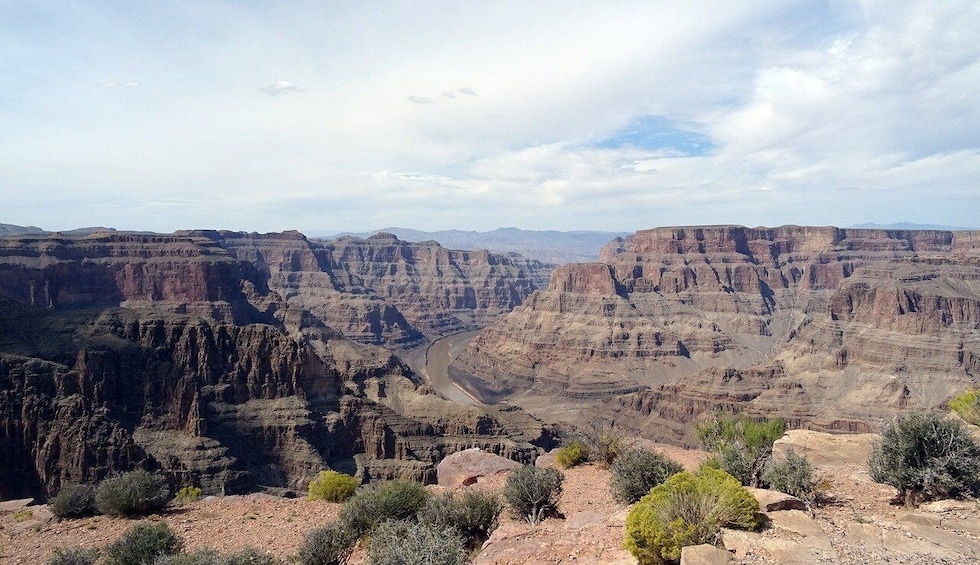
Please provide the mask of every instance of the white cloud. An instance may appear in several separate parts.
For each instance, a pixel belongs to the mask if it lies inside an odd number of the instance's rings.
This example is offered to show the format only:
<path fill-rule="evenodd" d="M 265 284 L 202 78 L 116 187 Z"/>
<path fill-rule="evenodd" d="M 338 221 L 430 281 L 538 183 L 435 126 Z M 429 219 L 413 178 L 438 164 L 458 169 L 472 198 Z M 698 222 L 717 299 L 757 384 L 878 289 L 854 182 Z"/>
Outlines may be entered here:
<path fill-rule="evenodd" d="M 204 2 L 165 7 L 138 3 L 119 9 L 11 10 L 9 30 L 0 40 L 9 74 L 0 88 L 0 189 L 8 198 L 4 222 L 40 224 L 34 198 L 50 203 L 44 213 L 61 227 L 98 224 L 165 230 L 197 226 L 245 229 L 367 229 L 395 223 L 420 228 L 493 227 L 636 229 L 661 224 L 735 222 L 750 224 L 914 221 L 976 225 L 980 142 L 980 48 L 974 37 L 980 25 L 977 2 L 848 1 L 816 2 L 678 0 L 570 5 L 519 2 L 473 3 L 448 11 L 394 1 L 380 18 L 377 8 L 356 3 L 298 8 Z M 647 115 L 713 141 L 713 152 L 690 158 L 678 147 L 601 149 L 593 147 Z M 283 104 L 269 104 L 254 91 L 272 75 L 291 78 L 258 88 L 271 96 L 304 92 Z M 138 77 L 141 85 L 123 80 L 92 85 L 92 77 Z M 153 214 L 161 201 L 181 203 L 170 215 Z M 138 89 L 139 96 L 109 96 L 102 89 Z"/>

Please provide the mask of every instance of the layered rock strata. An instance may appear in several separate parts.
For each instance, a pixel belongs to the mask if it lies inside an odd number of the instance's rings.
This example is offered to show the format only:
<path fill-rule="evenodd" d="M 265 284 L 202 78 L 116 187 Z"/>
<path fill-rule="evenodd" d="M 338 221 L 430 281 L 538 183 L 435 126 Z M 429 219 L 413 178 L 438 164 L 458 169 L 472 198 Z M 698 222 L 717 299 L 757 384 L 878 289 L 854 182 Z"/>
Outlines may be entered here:
<path fill-rule="evenodd" d="M 785 416 L 794 425 L 825 429 L 863 431 L 902 408 L 936 409 L 953 394 L 975 383 L 980 367 L 980 232 L 855 230 L 824 227 L 747 228 L 738 226 L 650 229 L 610 243 L 601 254 L 602 263 L 569 265 L 554 271 L 548 288 L 537 291 L 525 303 L 486 328 L 457 360 L 456 374 L 472 377 L 471 389 L 494 399 L 508 398 L 531 407 L 544 407 L 543 394 L 564 395 L 568 400 L 590 398 L 590 408 L 653 437 L 682 440 L 689 420 L 716 408 L 738 408 L 752 413 Z M 582 418 L 580 407 L 568 409 L 568 419 Z"/>
<path fill-rule="evenodd" d="M 210 493 L 233 493 L 261 487 L 301 489 L 318 471 L 329 466 L 359 475 L 363 479 L 409 475 L 433 483 L 436 463 L 446 454 L 476 446 L 526 463 L 551 442 L 551 430 L 521 411 L 457 406 L 428 390 L 410 370 L 386 349 L 351 341 L 327 324 L 329 309 L 317 310 L 318 289 L 339 300 L 368 287 L 324 247 L 312 244 L 299 234 L 255 235 L 200 232 L 169 235 L 105 233 L 74 237 L 43 235 L 0 239 L 0 460 L 0 498 L 51 495 L 66 483 L 95 481 L 137 467 L 162 470 L 175 486 L 197 484 Z M 351 321 L 365 312 L 355 305 Z"/>

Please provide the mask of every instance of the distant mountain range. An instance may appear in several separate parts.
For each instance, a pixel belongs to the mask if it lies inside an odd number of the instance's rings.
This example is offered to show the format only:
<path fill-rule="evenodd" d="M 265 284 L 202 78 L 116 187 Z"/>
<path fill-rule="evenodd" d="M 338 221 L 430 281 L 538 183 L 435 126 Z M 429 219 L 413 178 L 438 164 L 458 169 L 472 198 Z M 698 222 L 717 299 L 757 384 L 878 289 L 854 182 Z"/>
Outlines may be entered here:
<path fill-rule="evenodd" d="M 920 224 L 908 222 L 901 222 L 897 223 L 886 224 L 866 223 L 849 226 L 850 228 L 863 229 L 905 230 L 943 230 L 954 231 L 979 229 L 974 227 L 968 227 L 933 224 Z"/>
<path fill-rule="evenodd" d="M 444 247 L 455 249 L 485 249 L 495 252 L 516 252 L 528 258 L 554 264 L 561 264 L 597 261 L 601 247 L 616 237 L 624 237 L 632 232 L 568 231 L 547 231 L 525 230 L 510 227 L 497 229 L 487 232 L 452 230 L 429 232 L 403 228 L 392 227 L 370 232 L 347 232 L 324 237 L 325 240 L 344 236 L 367 237 L 379 232 L 391 233 L 401 240 L 415 242 L 434 240 Z"/>

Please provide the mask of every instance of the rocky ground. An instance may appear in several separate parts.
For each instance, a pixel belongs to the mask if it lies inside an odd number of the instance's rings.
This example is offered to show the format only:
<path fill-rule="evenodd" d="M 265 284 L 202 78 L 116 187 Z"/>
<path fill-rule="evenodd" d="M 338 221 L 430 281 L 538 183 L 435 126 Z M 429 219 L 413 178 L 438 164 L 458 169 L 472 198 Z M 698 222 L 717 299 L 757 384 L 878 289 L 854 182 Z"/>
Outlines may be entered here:
<path fill-rule="evenodd" d="M 751 564 L 790 563 L 948 563 L 974 563 L 980 560 L 980 510 L 975 502 L 939 501 L 913 510 L 888 504 L 895 490 L 871 482 L 864 465 L 872 436 L 835 436 L 795 430 L 777 444 L 777 450 L 791 446 L 808 454 L 817 466 L 829 500 L 811 515 L 802 510 L 775 510 L 768 512 L 768 526 L 759 533 L 725 531 L 720 542 L 732 551 L 732 562 Z M 535 527 L 506 517 L 474 562 L 480 564 L 569 563 L 636 563 L 621 546 L 628 507 L 614 503 L 608 489 L 609 471 L 593 464 L 567 470 L 560 507 L 565 519 L 550 519 Z M 167 522 L 184 540 L 187 549 L 211 547 L 230 552 L 248 544 L 283 558 L 293 555 L 305 532 L 337 517 L 338 504 L 256 495 L 206 498 L 150 518 Z M 134 521 L 101 517 L 56 522 L 44 506 L 28 506 L 29 502 L 10 501 L 0 504 L 0 564 L 44 563 L 55 547 L 77 546 L 102 547 L 117 538 Z M 704 453 L 664 448 L 691 469 L 703 459 Z M 499 475 L 466 488 L 497 488 L 503 481 Z M 354 563 L 365 563 L 363 551 L 354 556 Z M 551 464 L 547 455 L 538 464 Z"/>

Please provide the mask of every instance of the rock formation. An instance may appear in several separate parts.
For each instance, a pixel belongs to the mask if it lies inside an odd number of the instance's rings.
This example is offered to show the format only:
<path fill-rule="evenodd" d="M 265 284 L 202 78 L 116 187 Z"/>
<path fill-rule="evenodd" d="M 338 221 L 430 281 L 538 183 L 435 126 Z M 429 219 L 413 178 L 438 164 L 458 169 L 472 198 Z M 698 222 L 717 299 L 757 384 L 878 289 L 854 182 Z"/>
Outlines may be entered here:
<path fill-rule="evenodd" d="M 435 245 L 353 242 L 375 254 L 371 270 L 347 262 L 333 249 L 311 243 L 299 233 L 269 235 L 199 232 L 158 235 L 106 232 L 74 236 L 43 234 L 0 238 L 0 460 L 0 498 L 51 495 L 65 483 L 94 481 L 137 467 L 163 470 L 174 485 L 197 484 L 209 492 L 240 492 L 258 487 L 299 488 L 327 465 L 364 478 L 407 476 L 434 483 L 436 463 L 446 454 L 475 446 L 526 463 L 551 442 L 551 430 L 518 409 L 460 407 L 431 392 L 390 350 L 345 339 L 343 331 L 367 327 L 370 331 L 354 335 L 366 341 L 385 341 L 436 327 L 401 315 L 400 306 L 470 294 L 475 299 L 443 314 L 448 318 L 469 309 L 491 312 L 521 298 L 533 288 L 514 258 L 446 251 Z M 383 285 L 383 263 L 391 273 L 406 272 L 425 282 L 417 289 L 438 295 L 404 298 Z M 408 252 L 443 257 L 417 268 Z M 437 278 L 439 269 L 453 272 L 444 285 Z M 470 313 L 467 324 L 490 314 Z M 417 274 L 435 269 L 428 279 Z M 327 323 L 341 322 L 340 332 Z"/>
<path fill-rule="evenodd" d="M 610 243 L 602 250 L 601 263 L 568 265 L 553 272 L 549 286 L 533 294 L 522 305 L 484 329 L 457 360 L 456 374 L 467 376 L 472 392 L 494 398 L 507 398 L 542 414 L 562 413 L 570 420 L 595 418 L 596 413 L 655 438 L 683 441 L 688 422 L 707 410 L 725 408 L 786 417 L 792 425 L 835 430 L 866 431 L 883 418 L 905 408 L 935 409 L 955 393 L 975 383 L 980 366 L 980 232 L 858 230 L 821 227 L 746 228 L 738 226 L 650 229 Z M 548 395 L 565 396 L 568 412 L 558 411 Z"/>

